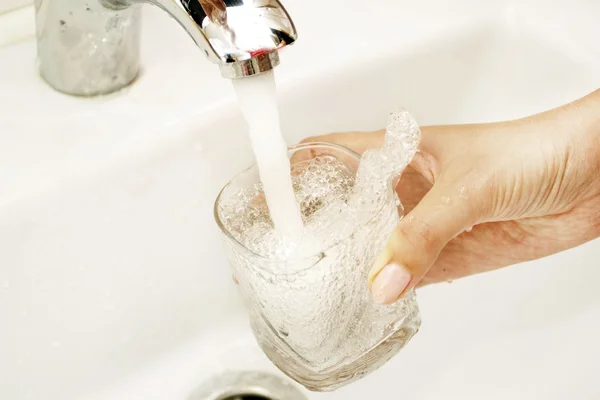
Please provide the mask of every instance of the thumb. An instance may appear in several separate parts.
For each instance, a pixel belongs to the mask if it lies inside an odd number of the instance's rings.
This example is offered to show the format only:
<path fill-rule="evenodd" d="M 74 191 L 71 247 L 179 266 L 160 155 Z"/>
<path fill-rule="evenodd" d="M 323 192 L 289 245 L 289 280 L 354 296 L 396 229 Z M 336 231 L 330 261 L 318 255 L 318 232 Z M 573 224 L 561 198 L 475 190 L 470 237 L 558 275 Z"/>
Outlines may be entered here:
<path fill-rule="evenodd" d="M 368 279 L 372 294 L 376 302 L 383 304 L 392 304 L 411 289 L 415 287 L 432 266 L 440 253 L 449 241 L 477 222 L 475 210 L 467 200 L 456 195 L 461 190 L 452 186 L 443 186 L 440 182 L 435 184 L 409 215 L 402 219 L 392 234 L 385 248 L 378 257 L 369 274 Z"/>

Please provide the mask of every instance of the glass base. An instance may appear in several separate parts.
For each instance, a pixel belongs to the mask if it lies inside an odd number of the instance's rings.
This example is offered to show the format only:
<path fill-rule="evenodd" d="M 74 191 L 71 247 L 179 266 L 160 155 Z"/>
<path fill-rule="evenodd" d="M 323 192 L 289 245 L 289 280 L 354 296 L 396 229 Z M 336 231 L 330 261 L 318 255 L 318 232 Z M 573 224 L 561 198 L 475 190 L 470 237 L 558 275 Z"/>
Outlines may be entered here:
<path fill-rule="evenodd" d="M 271 361 L 285 374 L 311 391 L 320 392 L 327 392 L 332 391 L 362 378 L 375 371 L 396 355 L 410 340 L 418 331 L 421 323 L 420 312 L 416 309 L 403 320 L 401 326 L 375 346 L 355 359 L 344 364 L 324 371 L 315 371 L 310 369 L 279 349 L 272 341 L 262 335 L 257 335 L 259 345 Z"/>

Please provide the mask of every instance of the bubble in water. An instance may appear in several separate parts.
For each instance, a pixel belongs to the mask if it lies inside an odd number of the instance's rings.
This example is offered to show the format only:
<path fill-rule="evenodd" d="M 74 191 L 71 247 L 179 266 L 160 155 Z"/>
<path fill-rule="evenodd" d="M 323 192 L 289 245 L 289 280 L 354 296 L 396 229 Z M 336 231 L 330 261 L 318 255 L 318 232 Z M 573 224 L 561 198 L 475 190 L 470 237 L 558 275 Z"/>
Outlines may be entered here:
<path fill-rule="evenodd" d="M 257 184 L 249 189 L 242 189 L 220 204 L 219 215 L 228 231 L 241 243 L 256 253 L 266 257 L 281 259 L 289 258 L 295 253 L 314 254 L 348 233 L 353 222 L 350 216 L 348 203 L 354 183 L 354 178 L 344 163 L 331 156 L 320 156 L 295 164 L 292 168 L 292 181 L 304 224 L 309 226 L 300 243 L 295 243 L 280 235 L 274 230 L 262 189 L 262 184 Z M 338 235 L 330 235 L 332 230 L 337 231 Z"/>
<path fill-rule="evenodd" d="M 365 152 L 360 162 L 357 174 L 345 163 L 331 156 L 320 154 L 292 165 L 292 184 L 300 209 L 304 230 L 300 240 L 290 241 L 275 231 L 261 183 L 241 188 L 217 204 L 217 213 L 225 229 L 236 241 L 256 255 L 271 259 L 264 261 L 246 253 L 232 240 L 225 241 L 235 274 L 239 280 L 241 292 L 250 297 L 257 311 L 274 327 L 273 333 L 286 332 L 280 335 L 301 355 L 306 356 L 323 371 L 348 355 L 373 347 L 369 340 L 389 330 L 392 319 L 396 320 L 400 309 L 415 299 L 409 298 L 389 307 L 382 307 L 370 315 L 363 315 L 373 302 L 365 287 L 368 268 L 363 271 L 357 266 L 370 266 L 399 220 L 396 198 L 391 186 L 392 178 L 403 170 L 417 151 L 419 140 L 419 128 L 407 112 L 400 112 L 391 116 L 383 149 Z M 339 326 L 352 326 L 353 334 Z M 351 335 L 345 340 L 341 340 L 344 334 Z M 303 259 L 296 264 L 296 256 Z"/>
<path fill-rule="evenodd" d="M 377 150 L 368 150 L 362 155 L 357 176 L 357 190 L 361 196 L 366 196 L 370 193 L 375 193 L 389 187 L 393 178 L 397 177 L 406 168 L 418 150 L 420 139 L 420 130 L 417 123 L 408 111 L 402 109 L 390 115 L 382 148 Z"/>

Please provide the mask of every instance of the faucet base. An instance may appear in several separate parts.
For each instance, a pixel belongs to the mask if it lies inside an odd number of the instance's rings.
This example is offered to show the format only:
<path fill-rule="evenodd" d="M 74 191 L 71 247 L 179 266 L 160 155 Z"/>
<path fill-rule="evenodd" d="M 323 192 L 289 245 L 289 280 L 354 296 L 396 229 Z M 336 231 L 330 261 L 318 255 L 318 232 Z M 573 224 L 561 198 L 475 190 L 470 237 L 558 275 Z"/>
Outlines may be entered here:
<path fill-rule="evenodd" d="M 84 2 L 68 0 L 37 0 L 36 5 L 38 52 L 38 63 L 41 76 L 55 89 L 66 94 L 85 96 L 92 96 L 111 93 L 125 87 L 135 79 L 139 72 L 141 16 L 140 6 L 134 6 L 121 10 L 111 10 L 94 1 Z"/>

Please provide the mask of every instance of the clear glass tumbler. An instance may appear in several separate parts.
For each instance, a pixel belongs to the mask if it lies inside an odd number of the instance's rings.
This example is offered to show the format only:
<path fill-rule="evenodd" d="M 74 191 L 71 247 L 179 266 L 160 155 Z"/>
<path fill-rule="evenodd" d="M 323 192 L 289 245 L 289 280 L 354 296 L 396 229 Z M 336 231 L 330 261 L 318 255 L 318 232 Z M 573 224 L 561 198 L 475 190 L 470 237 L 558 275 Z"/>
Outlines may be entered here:
<path fill-rule="evenodd" d="M 215 202 L 215 218 L 222 231 L 225 249 L 236 282 L 250 314 L 251 325 L 259 345 L 274 364 L 287 375 L 309 389 L 316 391 L 330 391 L 356 380 L 374 371 L 399 352 L 418 330 L 421 322 L 414 292 L 409 293 L 393 305 L 378 305 L 369 293 L 367 273 L 401 217 L 402 207 L 393 188 L 384 193 L 378 210 L 371 210 L 374 217 L 359 225 L 349 225 L 342 221 L 329 221 L 346 230 L 333 242 L 323 241 L 323 247 L 314 252 L 290 257 L 266 256 L 245 241 L 256 223 L 265 223 L 256 208 L 251 208 L 250 225 L 230 223 L 230 214 L 240 208 L 227 203 L 244 191 L 258 209 L 265 206 L 261 200 L 258 169 L 253 166 L 237 176 L 224 187 Z M 304 217 L 308 220 L 311 212 L 318 212 L 330 184 L 332 190 L 338 190 L 341 182 L 353 182 L 361 156 L 348 149 L 337 145 L 322 143 L 308 143 L 295 146 L 289 150 L 293 176 L 300 176 L 311 168 L 319 168 L 312 160 L 323 156 L 326 163 L 337 162 L 336 174 L 319 183 L 319 188 L 308 190 L 309 195 L 302 194 L 303 189 L 294 184 Z M 329 225 L 326 229 L 335 229 L 335 225 Z"/>

